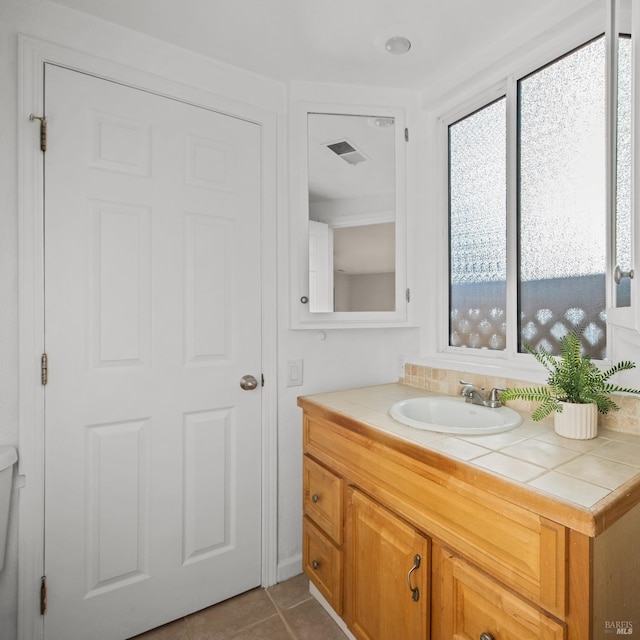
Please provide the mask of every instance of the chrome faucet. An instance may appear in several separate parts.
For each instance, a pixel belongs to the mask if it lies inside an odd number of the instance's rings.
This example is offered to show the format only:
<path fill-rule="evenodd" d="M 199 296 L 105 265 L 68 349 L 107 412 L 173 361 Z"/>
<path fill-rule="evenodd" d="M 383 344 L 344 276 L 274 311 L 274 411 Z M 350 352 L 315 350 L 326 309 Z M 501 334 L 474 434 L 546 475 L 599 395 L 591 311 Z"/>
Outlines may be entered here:
<path fill-rule="evenodd" d="M 491 389 L 489 395 L 485 397 L 483 393 L 484 389 L 479 390 L 471 383 L 460 380 L 460 384 L 463 386 L 460 392 L 460 395 L 465 398 L 466 402 L 491 408 L 497 408 L 503 405 L 499 398 L 500 394 L 504 389 L 495 387 Z"/>

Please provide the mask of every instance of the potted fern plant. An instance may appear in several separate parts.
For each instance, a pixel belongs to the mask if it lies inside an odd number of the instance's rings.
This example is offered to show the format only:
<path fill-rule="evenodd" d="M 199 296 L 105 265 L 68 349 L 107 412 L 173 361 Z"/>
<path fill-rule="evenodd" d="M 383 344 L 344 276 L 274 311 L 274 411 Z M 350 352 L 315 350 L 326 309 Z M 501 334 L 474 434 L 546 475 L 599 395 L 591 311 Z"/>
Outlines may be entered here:
<path fill-rule="evenodd" d="M 560 340 L 560 357 L 555 357 L 542 347 L 536 351 L 526 344 L 525 349 L 549 371 L 546 387 L 509 388 L 501 394 L 501 401 L 520 399 L 540 403 L 532 414 L 532 420 L 540 420 L 555 412 L 555 430 L 561 436 L 577 439 L 589 439 L 597 436 L 597 421 L 598 413 L 605 414 L 611 411 L 615 411 L 620 408 L 609 395 L 614 392 L 640 394 L 640 390 L 622 387 L 607 382 L 613 375 L 619 372 L 635 368 L 635 364 L 629 361 L 622 361 L 603 371 L 594 364 L 589 356 L 582 354 L 581 336 L 575 332 L 570 332 Z"/>

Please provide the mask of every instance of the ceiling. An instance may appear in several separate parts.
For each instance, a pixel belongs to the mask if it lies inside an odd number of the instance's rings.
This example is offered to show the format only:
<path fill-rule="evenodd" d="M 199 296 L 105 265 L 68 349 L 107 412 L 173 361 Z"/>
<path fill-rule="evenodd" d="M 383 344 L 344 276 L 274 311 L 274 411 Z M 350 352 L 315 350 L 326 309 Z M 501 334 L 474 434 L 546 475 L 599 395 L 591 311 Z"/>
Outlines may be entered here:
<path fill-rule="evenodd" d="M 587 6 L 603 0 L 321 0 L 146 0 L 54 0 L 56 4 L 64 5 L 218 60 L 283 82 L 296 81 L 340 83 L 444 92 L 520 47 L 539 33 L 570 17 Z M 383 47 L 387 39 L 397 35 L 405 36 L 412 41 L 411 51 L 401 56 L 390 55 Z"/>

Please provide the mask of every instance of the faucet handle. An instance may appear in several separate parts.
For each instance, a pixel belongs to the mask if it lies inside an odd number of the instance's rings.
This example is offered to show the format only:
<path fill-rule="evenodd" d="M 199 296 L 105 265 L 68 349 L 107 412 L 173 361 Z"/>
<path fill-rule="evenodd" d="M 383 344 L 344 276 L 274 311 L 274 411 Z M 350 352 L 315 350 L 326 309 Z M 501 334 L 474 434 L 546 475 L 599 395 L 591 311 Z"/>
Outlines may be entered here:
<path fill-rule="evenodd" d="M 495 401 L 499 400 L 499 394 L 505 391 L 507 389 L 495 387 L 491 389 L 489 398 L 491 401 Z"/>
<path fill-rule="evenodd" d="M 499 395 L 507 389 L 494 387 L 491 390 L 489 395 L 488 406 L 495 408 L 501 406 L 502 402 L 499 400 Z"/>
<path fill-rule="evenodd" d="M 470 382 L 462 381 L 464 380 L 459 380 L 459 384 L 462 385 L 464 385 L 466 387 L 470 387 L 474 389 L 478 389 L 477 388 L 474 383 Z M 484 385 L 483 387 L 480 388 L 483 392 L 485 389 Z"/>
<path fill-rule="evenodd" d="M 476 390 L 474 384 L 460 380 L 460 384 L 463 385 L 460 391 L 460 395 L 468 401 L 472 398 L 473 394 Z"/>

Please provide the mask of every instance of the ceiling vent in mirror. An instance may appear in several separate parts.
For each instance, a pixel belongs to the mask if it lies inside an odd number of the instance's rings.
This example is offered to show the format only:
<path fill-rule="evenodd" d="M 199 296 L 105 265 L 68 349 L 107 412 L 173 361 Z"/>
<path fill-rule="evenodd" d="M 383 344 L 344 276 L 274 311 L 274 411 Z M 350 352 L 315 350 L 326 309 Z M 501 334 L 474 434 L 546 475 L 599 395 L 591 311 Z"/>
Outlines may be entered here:
<path fill-rule="evenodd" d="M 345 139 L 324 145 L 342 159 L 349 164 L 354 165 L 367 161 L 369 159 L 351 143 Z"/>

